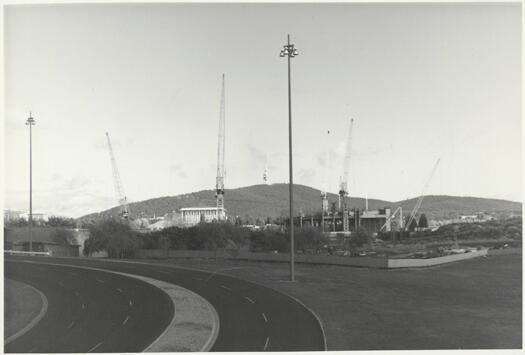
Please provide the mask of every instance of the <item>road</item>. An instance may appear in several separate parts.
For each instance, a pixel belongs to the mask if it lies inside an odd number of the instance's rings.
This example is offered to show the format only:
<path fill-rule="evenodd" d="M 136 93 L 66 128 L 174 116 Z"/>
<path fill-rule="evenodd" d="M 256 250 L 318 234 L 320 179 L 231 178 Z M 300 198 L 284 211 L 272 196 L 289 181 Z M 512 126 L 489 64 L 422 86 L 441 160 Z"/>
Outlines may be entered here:
<path fill-rule="evenodd" d="M 8 272 L 24 265 L 14 260 L 29 260 L 47 263 L 82 265 L 149 277 L 172 283 L 188 289 L 204 297 L 217 311 L 220 322 L 219 334 L 211 351 L 325 351 L 325 342 L 321 326 L 313 314 L 302 305 L 286 295 L 266 287 L 235 278 L 193 270 L 175 268 L 168 266 L 81 259 L 40 257 L 6 257 L 6 277 L 10 277 Z M 67 292 L 55 286 L 64 272 L 57 266 L 51 267 L 32 264 L 26 264 L 25 268 L 44 270 L 54 270 L 57 274 L 51 278 L 44 275 L 27 276 L 27 269 L 19 280 L 30 284 L 38 288 L 50 298 L 62 299 Z M 82 277 L 71 277 L 66 280 L 92 285 L 84 288 L 87 298 L 92 299 L 91 304 L 106 304 L 113 298 L 112 304 L 118 304 L 118 295 L 112 294 L 104 285 L 96 280 L 97 276 L 93 274 L 86 275 L 82 272 Z M 110 336 L 96 328 L 98 336 L 93 335 L 89 345 L 105 336 L 103 344 L 93 351 L 98 352 L 115 352 L 140 351 L 138 343 L 133 350 L 124 350 L 132 347 L 125 342 L 136 343 L 138 339 Z M 89 317 L 91 322 L 121 323 L 124 310 L 122 306 L 111 313 L 97 312 Z M 157 320 L 165 326 L 165 316 L 172 311 L 166 298 L 159 295 L 160 291 L 154 292 L 151 287 L 147 289 L 165 301 L 152 309 L 165 315 Z M 138 282 L 124 277 L 112 276 L 115 280 L 106 283 L 106 287 L 118 288 L 118 282 Z M 65 337 L 61 342 L 53 341 L 49 345 L 68 347 L 72 346 L 73 338 Z M 112 329 L 118 335 L 130 329 L 123 327 L 106 325 L 106 332 Z M 148 297 L 148 303 L 140 303 L 141 307 L 158 303 L 156 298 L 154 302 Z M 144 328 L 136 324 L 134 338 Z M 71 352 L 80 351 L 59 348 L 50 352 L 66 351 Z M 81 270 L 64 267 L 65 273 Z M 126 349 L 117 347 L 120 341 L 125 341 L 121 344 Z M 30 337 L 31 331 L 20 339 Z M 26 347 L 24 352 L 30 352 L 31 348 Z M 79 310 L 68 304 L 69 308 L 77 310 L 77 314 Z M 47 348 L 37 348 L 38 353 Z M 156 318 L 147 317 L 146 322 Z M 84 346 L 80 352 L 87 352 Z M 62 281 L 70 289 L 69 283 Z M 137 314 L 135 318 L 138 322 L 140 318 Z M 6 347 L 6 352 L 10 351 L 11 347 Z M 42 287 L 33 282 L 40 282 Z M 110 278 L 109 274 L 101 273 Z M 62 320 L 61 324 L 68 322 Z M 157 325 L 156 329 L 162 328 Z"/>
<path fill-rule="evenodd" d="M 173 314 L 173 303 L 167 295 L 157 288 L 139 280 L 105 272 L 51 265 L 14 262 L 6 261 L 5 266 L 5 277 L 23 282 L 36 288 L 46 295 L 48 302 L 48 310 L 43 319 L 26 334 L 6 345 L 5 352 L 27 353 L 36 352 L 40 353 L 73 352 L 140 352 L 154 341 L 170 322 Z"/>

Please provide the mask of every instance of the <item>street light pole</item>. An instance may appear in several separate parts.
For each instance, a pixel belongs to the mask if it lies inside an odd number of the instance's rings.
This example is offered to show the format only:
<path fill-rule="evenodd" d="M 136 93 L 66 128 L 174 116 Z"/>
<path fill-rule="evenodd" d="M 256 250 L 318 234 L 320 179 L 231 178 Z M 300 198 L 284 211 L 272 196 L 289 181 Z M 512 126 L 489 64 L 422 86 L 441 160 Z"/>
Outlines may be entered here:
<path fill-rule="evenodd" d="M 35 121 L 30 112 L 30 116 L 29 117 L 26 121 L 26 125 L 30 126 L 29 127 L 30 137 L 30 175 L 30 197 L 29 218 L 29 251 L 32 252 L 32 126 L 35 125 Z"/>
<path fill-rule="evenodd" d="M 295 281 L 294 260 L 294 235 L 293 212 L 293 176 L 292 153 L 292 122 L 291 99 L 291 72 L 290 59 L 298 55 L 298 53 L 293 44 L 290 44 L 290 37 L 288 33 L 287 40 L 287 45 L 283 45 L 284 49 L 280 53 L 280 57 L 287 57 L 288 65 L 288 102 L 289 124 L 289 177 L 290 181 L 289 186 L 289 200 L 290 204 L 289 208 L 290 220 L 290 281 Z"/>

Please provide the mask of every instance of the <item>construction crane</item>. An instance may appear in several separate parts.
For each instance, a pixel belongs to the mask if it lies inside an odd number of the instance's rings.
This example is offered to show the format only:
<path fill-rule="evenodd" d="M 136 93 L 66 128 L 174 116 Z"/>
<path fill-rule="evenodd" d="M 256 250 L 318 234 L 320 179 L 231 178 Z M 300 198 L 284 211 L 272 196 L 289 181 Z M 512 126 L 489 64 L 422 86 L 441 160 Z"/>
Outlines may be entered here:
<path fill-rule="evenodd" d="M 325 161 L 322 189 L 321 193 L 322 209 L 321 218 L 322 216 L 322 230 L 324 233 L 325 225 L 325 215 L 328 215 L 328 209 L 329 211 L 327 194 L 328 186 L 327 179 L 329 163 L 329 136 L 330 132 L 328 129 L 327 134 L 326 146 Z"/>
<path fill-rule="evenodd" d="M 389 216 L 384 224 L 379 230 L 378 232 L 381 232 L 391 221 L 396 215 L 399 211 L 399 228 L 402 229 L 403 227 L 403 223 L 402 208 L 400 205 L 394 212 L 394 213 Z"/>
<path fill-rule="evenodd" d="M 265 165 L 263 175 L 263 180 L 264 184 L 268 185 L 269 183 L 268 178 L 269 180 L 268 165 L 268 154 L 266 154 L 265 161 Z"/>
<path fill-rule="evenodd" d="M 224 166 L 225 144 L 225 77 L 223 73 L 222 78 L 222 87 L 220 105 L 219 134 L 218 132 L 217 160 L 216 192 L 215 196 L 217 204 L 216 220 L 219 221 L 223 220 L 225 216 L 224 209 L 224 180 L 225 170 Z"/>
<path fill-rule="evenodd" d="M 346 196 L 348 196 L 348 183 L 350 163 L 351 151 L 352 134 L 353 126 L 354 119 L 352 118 L 350 122 L 348 137 L 346 144 L 346 149 L 344 161 L 343 166 L 343 171 L 340 182 L 339 199 L 339 209 L 343 217 L 343 231 L 346 232 L 349 230 L 348 215 L 346 199 Z"/>
<path fill-rule="evenodd" d="M 416 215 L 421 205 L 424 198 L 424 195 L 436 171 L 440 161 L 440 158 L 438 158 L 427 181 L 424 186 L 420 195 L 410 215 L 410 217 L 408 221 L 405 226 L 405 230 L 409 230 L 410 226 Z"/>
<path fill-rule="evenodd" d="M 124 191 L 114 155 L 110 139 L 108 132 L 105 132 L 107 140 L 110 157 L 111 164 L 112 168 L 113 176 L 115 191 L 118 203 L 120 207 L 120 214 L 122 218 L 127 219 L 129 215 L 129 209 L 126 196 L 125 197 Z"/>

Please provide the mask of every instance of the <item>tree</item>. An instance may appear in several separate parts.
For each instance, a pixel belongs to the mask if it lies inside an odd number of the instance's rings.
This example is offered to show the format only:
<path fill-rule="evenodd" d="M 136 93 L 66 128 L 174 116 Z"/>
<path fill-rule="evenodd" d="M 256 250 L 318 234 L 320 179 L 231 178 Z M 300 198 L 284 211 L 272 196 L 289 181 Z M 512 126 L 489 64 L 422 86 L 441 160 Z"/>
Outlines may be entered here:
<path fill-rule="evenodd" d="M 428 226 L 428 221 L 426 215 L 423 213 L 422 213 L 419 219 L 418 227 L 419 226 L 421 228 L 427 228 Z"/>
<path fill-rule="evenodd" d="M 113 219 L 109 219 L 104 221 L 94 224 L 89 227 L 90 236 L 86 241 L 84 245 L 84 255 L 87 256 L 94 252 L 106 250 L 110 258 L 121 258 L 133 256 L 135 251 L 140 247 L 140 241 L 129 225 Z"/>
<path fill-rule="evenodd" d="M 347 241 L 347 245 L 350 249 L 354 249 L 357 247 L 361 247 L 366 244 L 369 244 L 371 240 L 371 236 L 369 232 L 365 229 L 363 228 L 359 228 L 358 230 L 352 233 L 350 237 Z"/>
<path fill-rule="evenodd" d="M 72 231 L 65 228 L 55 228 L 50 235 L 53 241 L 62 245 L 68 245 L 73 243 L 74 237 Z"/>
<path fill-rule="evenodd" d="M 418 224 L 414 217 L 411 222 L 409 226 L 407 226 L 407 230 L 410 231 L 414 231 Z M 408 215 L 405 224 L 406 225 L 407 225 L 410 219 L 410 218 Z"/>
<path fill-rule="evenodd" d="M 72 218 L 68 218 L 57 216 L 50 216 L 47 221 L 47 225 L 53 227 L 68 227 L 73 228 L 77 225 L 76 224 L 75 220 Z"/>

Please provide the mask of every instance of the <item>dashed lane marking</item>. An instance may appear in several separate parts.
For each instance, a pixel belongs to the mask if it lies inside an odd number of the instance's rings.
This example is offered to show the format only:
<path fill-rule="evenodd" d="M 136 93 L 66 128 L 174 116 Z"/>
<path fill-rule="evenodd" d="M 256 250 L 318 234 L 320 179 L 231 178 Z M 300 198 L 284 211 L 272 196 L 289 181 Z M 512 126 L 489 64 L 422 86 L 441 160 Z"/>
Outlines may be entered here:
<path fill-rule="evenodd" d="M 255 301 L 248 297 L 246 297 L 244 298 L 250 302 L 250 303 L 255 304 Z"/>
<path fill-rule="evenodd" d="M 265 342 L 264 349 L 264 350 L 268 350 L 267 349 L 269 342 L 269 337 L 267 337 Z"/>
<path fill-rule="evenodd" d="M 64 285 L 62 281 L 59 281 L 57 282 L 59 286 L 63 287 Z"/>
<path fill-rule="evenodd" d="M 121 293 L 124 291 L 120 288 L 115 289 L 120 293 Z"/>
<path fill-rule="evenodd" d="M 129 301 L 129 306 L 133 306 L 133 303 L 131 299 Z"/>
<path fill-rule="evenodd" d="M 85 309 L 86 307 L 85 303 L 82 303 L 82 309 Z"/>
<path fill-rule="evenodd" d="M 231 291 L 231 288 L 228 287 L 224 285 L 221 285 L 220 287 L 229 291 Z"/>
<path fill-rule="evenodd" d="M 93 347 L 89 350 L 87 351 L 88 353 L 93 351 L 99 347 L 101 344 L 102 346 L 102 342 L 99 343 Z"/>
<path fill-rule="evenodd" d="M 263 313 L 262 312 L 262 316 L 265 322 L 266 322 L 267 324 L 268 320 L 265 314 Z"/>
<path fill-rule="evenodd" d="M 28 351 L 30 353 L 35 352 L 37 350 L 38 346 L 36 346 L 34 347 Z"/>
<path fill-rule="evenodd" d="M 67 329 L 68 329 L 72 328 L 75 323 L 73 320 L 67 327 Z"/>
<path fill-rule="evenodd" d="M 104 283 L 104 281 L 100 279 L 96 278 L 96 281 L 100 283 Z"/>
<path fill-rule="evenodd" d="M 128 315 L 123 322 L 122 324 L 125 325 L 128 321 L 130 317 Z"/>
<path fill-rule="evenodd" d="M 74 292 L 75 296 L 79 297 L 80 295 L 80 294 L 76 289 Z"/>

